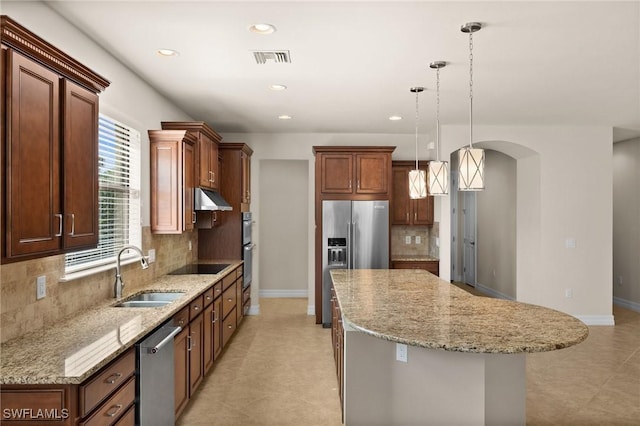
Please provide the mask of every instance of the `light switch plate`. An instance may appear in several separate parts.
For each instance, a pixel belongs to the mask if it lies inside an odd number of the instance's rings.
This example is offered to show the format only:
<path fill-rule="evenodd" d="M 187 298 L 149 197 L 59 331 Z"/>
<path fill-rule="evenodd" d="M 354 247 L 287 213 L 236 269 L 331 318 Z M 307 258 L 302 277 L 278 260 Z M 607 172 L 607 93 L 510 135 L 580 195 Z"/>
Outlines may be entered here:
<path fill-rule="evenodd" d="M 415 243 L 417 244 L 421 244 L 421 237 L 419 236 L 415 236 Z"/>
<path fill-rule="evenodd" d="M 46 276 L 42 275 L 44 276 L 38 276 L 36 280 L 36 285 L 37 289 L 36 296 L 37 300 L 41 299 L 45 297 L 46 297 Z"/>
<path fill-rule="evenodd" d="M 405 244 L 411 244 L 411 236 L 405 236 Z"/>

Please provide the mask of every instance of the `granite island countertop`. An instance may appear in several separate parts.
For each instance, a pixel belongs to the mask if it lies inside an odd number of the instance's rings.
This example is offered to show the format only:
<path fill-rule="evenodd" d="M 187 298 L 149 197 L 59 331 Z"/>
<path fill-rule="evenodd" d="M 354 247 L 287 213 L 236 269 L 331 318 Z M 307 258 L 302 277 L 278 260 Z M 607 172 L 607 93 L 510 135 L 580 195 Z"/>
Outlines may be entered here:
<path fill-rule="evenodd" d="M 391 261 L 408 261 L 413 262 L 434 261 L 439 261 L 439 259 L 429 255 L 424 255 L 410 254 L 408 255 L 392 255 L 391 257 Z"/>
<path fill-rule="evenodd" d="M 125 290 L 125 294 L 121 300 L 125 300 L 133 294 L 153 290 L 185 293 L 182 297 L 165 306 L 152 308 L 131 308 L 113 307 L 119 301 L 113 298 L 99 302 L 96 306 L 59 321 L 5 342 L 0 347 L 0 384 L 79 384 L 124 352 L 134 346 L 136 342 L 172 317 L 204 291 L 241 265 L 242 261 L 233 260 L 199 263 L 230 263 L 229 267 L 217 274 L 199 275 L 195 274 L 183 275 L 165 275 L 157 278 L 147 286 L 130 293 Z"/>
<path fill-rule="evenodd" d="M 345 324 L 365 333 L 386 340 L 424 348 L 461 352 L 482 353 L 511 353 L 542 352 L 565 348 L 582 342 L 588 335 L 588 327 L 575 317 L 549 308 L 519 302 L 475 296 L 426 271 L 398 269 L 394 270 L 331 270 L 331 276 Z"/>

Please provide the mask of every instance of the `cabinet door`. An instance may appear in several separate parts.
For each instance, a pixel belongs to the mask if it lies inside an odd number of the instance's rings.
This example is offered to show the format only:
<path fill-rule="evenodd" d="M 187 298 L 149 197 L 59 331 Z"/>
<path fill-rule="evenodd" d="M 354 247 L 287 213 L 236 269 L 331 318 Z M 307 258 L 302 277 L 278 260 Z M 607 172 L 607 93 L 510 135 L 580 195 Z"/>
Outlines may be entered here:
<path fill-rule="evenodd" d="M 214 319 L 213 330 L 213 354 L 214 360 L 217 359 L 221 352 L 222 348 L 221 344 L 222 328 L 222 299 L 219 297 L 213 301 L 213 315 Z"/>
<path fill-rule="evenodd" d="M 219 181 L 220 181 L 219 168 L 218 151 L 218 146 L 217 142 L 207 137 L 209 141 L 210 146 L 209 153 L 209 163 L 210 175 L 211 175 L 210 187 L 217 190 L 220 188 Z"/>
<path fill-rule="evenodd" d="M 206 374 L 213 365 L 213 340 L 215 332 L 214 329 L 216 324 L 215 321 L 215 308 L 213 302 L 204 309 L 204 332 L 202 340 L 202 353 L 204 368 L 204 374 Z"/>
<path fill-rule="evenodd" d="M 242 191 L 241 202 L 249 204 L 251 200 L 251 181 L 250 183 L 251 175 L 251 159 L 249 155 L 242 151 L 241 156 L 242 180 Z"/>
<path fill-rule="evenodd" d="M 76 84 L 64 80 L 64 128 L 63 132 L 64 184 L 64 247 L 76 249 L 97 247 L 99 235 L 98 220 L 99 216 L 98 207 L 98 96 Z"/>
<path fill-rule="evenodd" d="M 174 387 L 175 409 L 175 418 L 177 419 L 189 400 L 189 367 L 188 363 L 189 345 L 189 328 L 187 325 L 174 339 Z"/>
<path fill-rule="evenodd" d="M 209 165 L 210 158 L 211 144 L 210 139 L 204 135 L 200 134 L 198 142 L 198 182 L 200 187 L 211 188 L 211 175 Z"/>
<path fill-rule="evenodd" d="M 242 277 L 236 281 L 236 305 L 237 325 L 239 326 L 244 316 L 243 305 L 243 294 Z"/>
<path fill-rule="evenodd" d="M 352 188 L 353 170 L 353 155 L 349 154 L 320 154 L 321 168 L 321 191 L 324 193 L 336 193 L 349 194 L 353 192 Z"/>
<path fill-rule="evenodd" d="M 189 385 L 190 395 L 193 395 L 196 389 L 199 385 L 204 377 L 203 369 L 204 329 L 204 322 L 202 313 L 190 322 L 189 328 L 190 332 L 189 353 Z"/>
<path fill-rule="evenodd" d="M 433 196 L 427 196 L 426 198 L 422 199 L 413 200 L 413 225 L 426 225 L 428 226 L 433 225 L 434 207 L 434 203 Z"/>
<path fill-rule="evenodd" d="M 388 193 L 389 189 L 388 176 L 389 155 L 385 154 L 356 154 L 355 158 L 356 164 L 356 192 L 362 194 L 381 194 Z"/>
<path fill-rule="evenodd" d="M 6 253 L 7 257 L 41 253 L 53 253 L 61 248 L 62 223 L 63 219 L 60 202 L 60 146 L 59 115 L 60 111 L 59 78 L 56 74 L 9 49 L 8 51 L 6 93 L 9 102 L 6 112 L 8 129 L 3 129 L 3 135 L 9 138 L 6 144 L 6 219 Z"/>
<path fill-rule="evenodd" d="M 183 230 L 190 231 L 194 229 L 196 218 L 196 214 L 194 209 L 195 165 L 195 150 L 193 145 L 184 143 L 183 148 L 183 205 L 182 209 L 184 218 L 183 223 Z"/>
<path fill-rule="evenodd" d="M 182 227 L 180 214 L 181 210 L 178 204 L 181 199 L 180 190 L 178 183 L 182 170 L 181 154 L 179 149 L 180 141 L 176 140 L 158 142 L 152 141 L 150 158 L 151 168 L 151 231 L 159 233 L 181 233 Z"/>
<path fill-rule="evenodd" d="M 408 187 L 409 183 L 408 175 L 410 168 L 405 166 L 393 166 L 392 171 L 393 188 L 392 203 L 392 225 L 409 225 L 410 221 L 410 204 L 409 191 Z"/>

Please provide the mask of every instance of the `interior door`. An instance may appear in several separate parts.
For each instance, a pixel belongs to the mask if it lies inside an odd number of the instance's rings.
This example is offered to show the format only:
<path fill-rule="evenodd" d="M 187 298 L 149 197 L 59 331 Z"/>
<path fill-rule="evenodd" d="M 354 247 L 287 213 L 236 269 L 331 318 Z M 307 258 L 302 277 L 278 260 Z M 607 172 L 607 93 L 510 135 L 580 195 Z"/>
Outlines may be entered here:
<path fill-rule="evenodd" d="M 463 244 L 463 270 L 462 274 L 464 282 L 475 287 L 476 281 L 476 192 L 465 192 L 463 196 L 463 231 L 464 235 Z"/>

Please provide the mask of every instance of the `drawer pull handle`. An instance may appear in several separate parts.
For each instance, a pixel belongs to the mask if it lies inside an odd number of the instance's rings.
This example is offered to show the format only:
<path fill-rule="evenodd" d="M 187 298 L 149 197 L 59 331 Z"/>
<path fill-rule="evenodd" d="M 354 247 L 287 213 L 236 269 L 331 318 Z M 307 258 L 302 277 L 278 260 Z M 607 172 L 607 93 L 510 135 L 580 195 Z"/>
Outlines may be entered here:
<path fill-rule="evenodd" d="M 221 291 L 221 289 L 220 288 L 216 288 L 216 293 L 220 293 Z"/>
<path fill-rule="evenodd" d="M 191 351 L 192 349 L 192 344 L 191 335 L 187 335 L 187 351 Z"/>
<path fill-rule="evenodd" d="M 122 374 L 120 373 L 115 373 L 105 379 L 105 383 L 112 384 L 114 384 L 118 379 L 122 377 Z"/>
<path fill-rule="evenodd" d="M 183 321 L 182 319 L 178 321 L 178 323 L 180 326 L 184 325 L 184 319 Z"/>
<path fill-rule="evenodd" d="M 207 300 L 211 300 L 213 298 L 209 295 L 207 295 L 206 298 Z"/>
<path fill-rule="evenodd" d="M 215 311 L 212 311 L 213 317 L 212 323 L 216 323 L 218 320 L 218 316 L 217 311 L 213 310 Z"/>
<path fill-rule="evenodd" d="M 110 407 L 109 411 L 108 411 L 104 414 L 109 417 L 115 417 L 120 410 L 122 409 L 123 405 L 121 404 L 117 404 Z"/>
<path fill-rule="evenodd" d="M 53 236 L 57 236 L 56 237 L 62 236 L 63 230 L 63 215 L 61 214 L 54 214 L 54 216 L 59 218 L 59 229 L 58 233 Z"/>
<path fill-rule="evenodd" d="M 199 306 L 195 305 L 197 306 L 193 306 L 195 307 L 193 308 L 195 312 L 196 311 L 199 310 Z"/>
<path fill-rule="evenodd" d="M 234 327 L 232 325 L 228 325 L 228 328 L 231 329 Z"/>
<path fill-rule="evenodd" d="M 228 302 L 232 302 L 234 300 L 232 298 L 228 298 Z"/>

